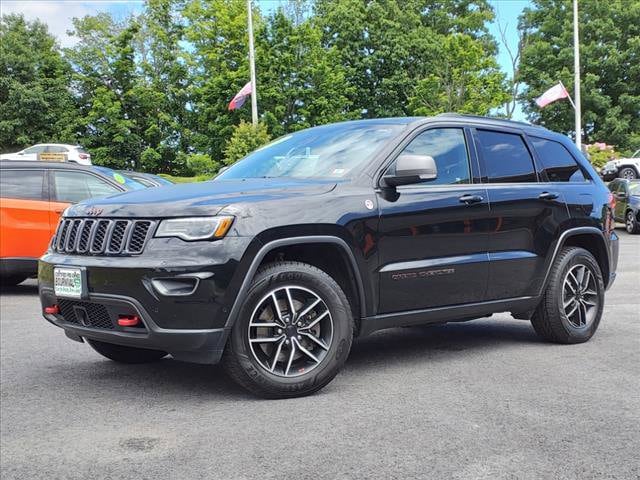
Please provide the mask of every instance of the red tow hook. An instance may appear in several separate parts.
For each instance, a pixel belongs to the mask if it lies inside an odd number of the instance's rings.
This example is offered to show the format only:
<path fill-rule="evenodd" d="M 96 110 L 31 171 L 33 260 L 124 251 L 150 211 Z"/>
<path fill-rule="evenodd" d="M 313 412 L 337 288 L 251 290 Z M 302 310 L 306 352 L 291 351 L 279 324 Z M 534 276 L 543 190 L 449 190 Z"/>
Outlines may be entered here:
<path fill-rule="evenodd" d="M 140 322 L 140 318 L 136 315 L 119 315 L 118 318 L 118 325 L 124 327 L 132 327 L 138 325 Z"/>
<path fill-rule="evenodd" d="M 44 313 L 46 314 L 50 314 L 55 315 L 60 313 L 60 310 L 57 304 L 55 304 L 44 308 Z"/>

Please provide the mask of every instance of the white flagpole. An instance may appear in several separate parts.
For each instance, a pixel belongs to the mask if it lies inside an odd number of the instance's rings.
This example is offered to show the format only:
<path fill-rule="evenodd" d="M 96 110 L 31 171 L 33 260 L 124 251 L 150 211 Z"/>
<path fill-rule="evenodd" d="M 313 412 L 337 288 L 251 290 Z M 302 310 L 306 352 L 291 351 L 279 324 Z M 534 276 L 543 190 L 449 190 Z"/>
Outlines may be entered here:
<path fill-rule="evenodd" d="M 256 127 L 258 123 L 257 96 L 257 86 L 256 81 L 255 60 L 254 45 L 252 15 L 252 4 L 251 0 L 247 0 L 248 24 L 249 48 L 250 77 L 252 86 L 251 99 L 252 121 L 253 126 Z"/>
<path fill-rule="evenodd" d="M 581 107 L 580 84 L 580 69 L 579 46 L 578 14 L 578 0 L 573 0 L 573 10 L 574 22 L 573 26 L 574 36 L 574 99 L 575 121 L 575 143 L 579 150 L 581 148 L 582 141 L 581 122 Z"/>
<path fill-rule="evenodd" d="M 570 95 L 567 97 L 569 101 L 574 109 L 575 112 L 576 106 L 576 105 L 571 97 L 571 95 Z M 567 91 L 568 94 L 568 91 L 562 82 L 563 81 L 559 81 L 560 85 Z"/>

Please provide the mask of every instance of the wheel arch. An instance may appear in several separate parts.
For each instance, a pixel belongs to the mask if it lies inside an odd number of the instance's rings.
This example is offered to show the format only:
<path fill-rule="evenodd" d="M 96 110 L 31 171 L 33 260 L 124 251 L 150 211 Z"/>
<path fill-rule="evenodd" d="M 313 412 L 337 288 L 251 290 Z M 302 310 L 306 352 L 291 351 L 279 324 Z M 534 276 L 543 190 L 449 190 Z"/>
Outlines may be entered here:
<path fill-rule="evenodd" d="M 322 262 L 314 261 L 308 256 L 309 248 L 331 248 L 339 252 L 343 263 L 341 266 L 347 269 L 347 278 L 335 279 L 345 290 L 345 281 L 352 292 L 345 291 L 348 297 L 350 292 L 357 305 L 353 313 L 357 328 L 359 325 L 359 320 L 366 315 L 366 301 L 364 286 L 359 268 L 353 252 L 342 238 L 329 235 L 311 235 L 306 236 L 276 239 L 267 243 L 260 248 L 253 259 L 244 277 L 228 316 L 225 329 L 230 329 L 236 321 L 244 299 L 250 287 L 252 281 L 260 266 L 271 260 L 278 259 L 279 254 L 294 251 L 298 252 L 293 259 L 319 266 Z M 333 265 L 340 268 L 339 264 Z"/>
<path fill-rule="evenodd" d="M 606 289 L 610 280 L 610 268 L 609 254 L 604 235 L 597 227 L 578 227 L 564 231 L 560 237 L 554 249 L 553 254 L 548 263 L 540 294 L 542 294 L 547 286 L 549 281 L 549 276 L 556 258 L 560 251 L 563 247 L 572 246 L 583 248 L 591 253 L 596 260 L 601 270 L 605 287 Z"/>

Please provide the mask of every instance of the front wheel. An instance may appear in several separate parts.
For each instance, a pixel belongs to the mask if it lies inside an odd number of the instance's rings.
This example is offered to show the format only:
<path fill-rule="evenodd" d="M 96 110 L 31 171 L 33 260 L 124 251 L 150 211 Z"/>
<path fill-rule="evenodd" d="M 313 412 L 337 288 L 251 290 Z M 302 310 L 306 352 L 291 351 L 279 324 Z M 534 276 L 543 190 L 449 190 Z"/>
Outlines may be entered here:
<path fill-rule="evenodd" d="M 278 262 L 262 268 L 253 281 L 232 330 L 223 358 L 223 365 L 232 379 L 254 394 L 268 398 L 282 398 L 303 396 L 316 392 L 330 382 L 337 374 L 347 358 L 351 346 L 353 334 L 353 319 L 349 303 L 341 288 L 332 277 L 315 267 L 300 262 Z"/>
<path fill-rule="evenodd" d="M 640 225 L 636 218 L 635 214 L 631 209 L 626 213 L 625 220 L 625 227 L 627 232 L 631 234 L 636 234 L 640 233 Z"/>
<path fill-rule="evenodd" d="M 167 353 L 163 351 L 144 349 L 112 344 L 90 339 L 86 339 L 87 343 L 97 352 L 107 358 L 120 363 L 135 364 L 147 363 L 159 360 L 165 357 Z"/>
<path fill-rule="evenodd" d="M 630 167 L 625 167 L 620 171 L 619 176 L 621 178 L 629 180 L 633 180 L 637 178 L 637 173 L 634 168 Z"/>
<path fill-rule="evenodd" d="M 601 319 L 604 301 L 604 285 L 599 265 L 591 253 L 584 249 L 577 247 L 567 247 L 561 250 L 552 267 L 548 284 L 542 299 L 531 320 L 534 330 L 542 337 L 552 342 L 570 344 L 586 342 L 593 336 L 597 329 Z"/>

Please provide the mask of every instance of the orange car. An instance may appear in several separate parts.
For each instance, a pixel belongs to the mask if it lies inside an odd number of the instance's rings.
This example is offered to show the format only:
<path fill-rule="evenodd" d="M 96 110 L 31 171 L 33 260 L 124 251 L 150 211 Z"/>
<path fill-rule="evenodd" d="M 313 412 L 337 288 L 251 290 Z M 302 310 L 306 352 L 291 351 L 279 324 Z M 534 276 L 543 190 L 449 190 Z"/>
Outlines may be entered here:
<path fill-rule="evenodd" d="M 108 168 L 64 163 L 2 160 L 0 164 L 0 281 L 3 286 L 16 285 L 37 273 L 37 260 L 45 252 L 57 226 L 60 214 L 71 204 L 89 198 L 106 196 L 129 190 L 146 188 L 142 185 Z"/>

